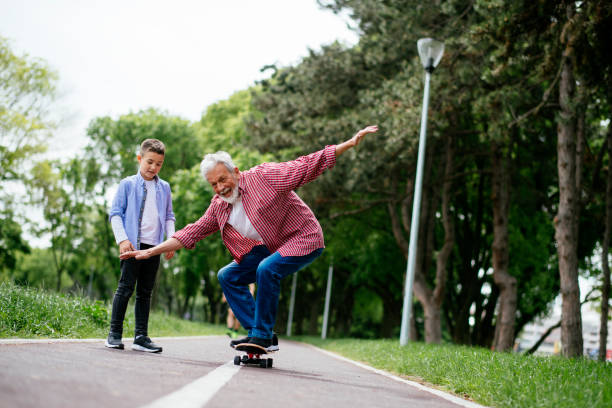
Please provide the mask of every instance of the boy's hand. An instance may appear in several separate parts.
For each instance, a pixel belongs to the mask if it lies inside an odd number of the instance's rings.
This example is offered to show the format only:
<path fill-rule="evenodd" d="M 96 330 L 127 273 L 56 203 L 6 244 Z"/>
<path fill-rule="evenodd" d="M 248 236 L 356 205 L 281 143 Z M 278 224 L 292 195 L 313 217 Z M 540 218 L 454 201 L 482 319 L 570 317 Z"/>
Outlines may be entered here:
<path fill-rule="evenodd" d="M 175 251 L 170 251 L 165 253 L 165 259 L 168 260 L 174 257 L 175 253 Z"/>
<path fill-rule="evenodd" d="M 135 250 L 131 251 L 128 251 L 121 254 L 120 254 L 119 258 L 122 260 L 128 259 L 130 258 L 134 258 L 138 260 L 147 259 L 151 257 L 151 254 L 149 250 Z"/>
<path fill-rule="evenodd" d="M 129 240 L 125 240 L 119 243 L 119 253 L 122 254 L 129 251 L 133 251 L 135 249 L 132 244 Z"/>

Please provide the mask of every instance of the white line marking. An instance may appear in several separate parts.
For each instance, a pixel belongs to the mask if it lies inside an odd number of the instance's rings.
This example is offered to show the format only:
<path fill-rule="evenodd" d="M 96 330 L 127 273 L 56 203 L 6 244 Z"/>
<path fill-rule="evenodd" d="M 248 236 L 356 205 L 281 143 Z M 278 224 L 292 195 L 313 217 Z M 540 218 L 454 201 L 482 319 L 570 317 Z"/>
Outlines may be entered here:
<path fill-rule="evenodd" d="M 350 363 L 365 369 L 392 379 L 396 381 L 404 383 L 419 389 L 433 394 L 456 404 L 466 408 L 488 408 L 484 406 L 455 396 L 436 389 L 430 388 L 419 383 L 401 378 L 390 373 L 344 357 L 337 354 L 317 347 L 309 344 L 306 345 L 316 349 L 322 353 L 343 361 Z"/>
<path fill-rule="evenodd" d="M 202 408 L 216 393 L 220 389 L 238 372 L 241 366 L 234 365 L 233 360 L 217 368 L 206 375 L 186 385 L 180 389 L 156 400 L 142 408 L 165 408 L 169 407 L 176 408 Z"/>

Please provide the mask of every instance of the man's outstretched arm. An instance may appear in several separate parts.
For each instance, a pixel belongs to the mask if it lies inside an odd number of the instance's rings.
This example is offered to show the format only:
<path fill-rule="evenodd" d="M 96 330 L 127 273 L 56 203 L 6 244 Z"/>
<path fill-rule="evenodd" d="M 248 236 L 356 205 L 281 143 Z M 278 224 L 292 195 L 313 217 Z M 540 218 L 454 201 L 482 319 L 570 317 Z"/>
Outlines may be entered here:
<path fill-rule="evenodd" d="M 361 139 L 366 135 L 370 133 L 374 133 L 378 131 L 378 125 L 371 125 L 373 126 L 368 126 L 360 130 L 350 139 L 340 144 L 336 145 L 336 157 L 340 156 L 343 153 L 347 150 L 356 146 L 360 143 Z"/>
<path fill-rule="evenodd" d="M 142 250 L 128 251 L 120 254 L 120 259 L 126 259 L 134 257 L 139 260 L 143 259 L 147 259 L 153 256 L 168 252 L 175 251 L 184 247 L 182 243 L 178 239 L 170 238 L 158 245 L 148 249 Z"/>

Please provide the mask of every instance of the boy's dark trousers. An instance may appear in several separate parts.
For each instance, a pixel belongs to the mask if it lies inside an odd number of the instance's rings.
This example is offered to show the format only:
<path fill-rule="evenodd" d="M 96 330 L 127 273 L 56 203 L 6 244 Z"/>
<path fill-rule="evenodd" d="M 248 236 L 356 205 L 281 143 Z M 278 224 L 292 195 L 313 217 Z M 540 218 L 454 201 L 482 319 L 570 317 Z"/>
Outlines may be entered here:
<path fill-rule="evenodd" d="M 160 261 L 160 254 L 150 258 L 142 260 L 137 260 L 134 258 L 120 261 L 121 269 L 121 275 L 116 293 L 114 294 L 110 331 L 117 334 L 122 335 L 123 329 L 123 323 L 129 300 L 136 287 L 135 314 L 135 336 L 142 335 L 148 336 L 148 322 L 151 298 Z M 141 250 L 153 247 L 153 245 L 141 244 L 140 247 Z"/>

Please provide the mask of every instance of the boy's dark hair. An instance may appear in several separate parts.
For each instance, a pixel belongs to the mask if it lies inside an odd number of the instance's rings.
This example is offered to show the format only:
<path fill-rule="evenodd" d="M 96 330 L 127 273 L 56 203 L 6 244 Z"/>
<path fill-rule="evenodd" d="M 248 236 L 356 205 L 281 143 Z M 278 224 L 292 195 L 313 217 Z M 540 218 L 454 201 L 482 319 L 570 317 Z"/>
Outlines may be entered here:
<path fill-rule="evenodd" d="M 147 139 L 142 142 L 140 149 L 140 155 L 144 155 L 147 152 L 153 152 L 158 154 L 165 155 L 165 145 L 160 140 L 156 139 Z"/>

